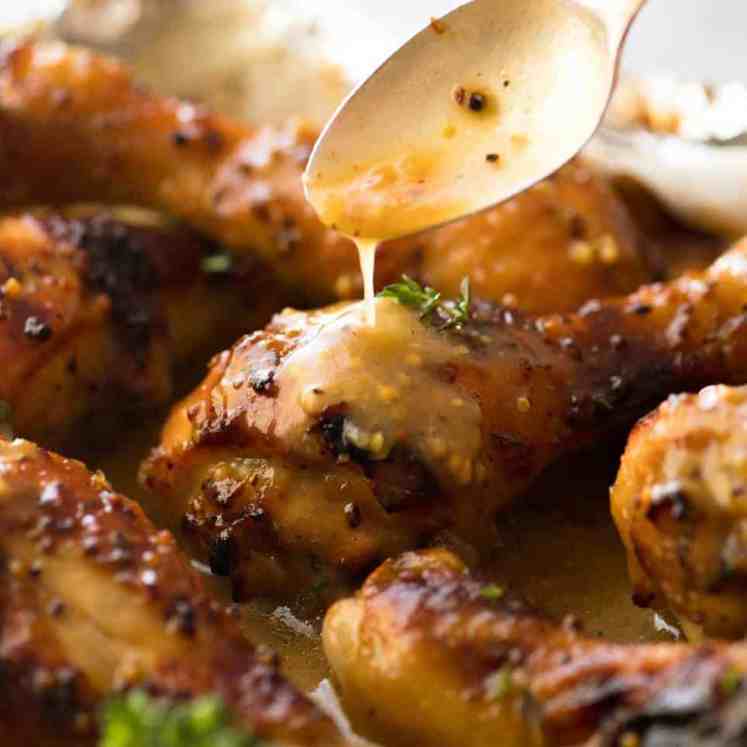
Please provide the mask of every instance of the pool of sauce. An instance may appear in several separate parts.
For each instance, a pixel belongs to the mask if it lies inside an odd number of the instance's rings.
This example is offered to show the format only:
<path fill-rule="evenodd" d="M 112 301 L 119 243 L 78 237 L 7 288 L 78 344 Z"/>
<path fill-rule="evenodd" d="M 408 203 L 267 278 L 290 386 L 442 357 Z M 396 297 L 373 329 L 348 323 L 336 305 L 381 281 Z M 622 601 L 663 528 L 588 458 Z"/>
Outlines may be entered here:
<path fill-rule="evenodd" d="M 577 616 L 589 633 L 620 641 L 647 641 L 671 638 L 671 634 L 658 632 L 653 612 L 636 608 L 630 600 L 630 586 L 623 549 L 610 517 L 608 491 L 614 478 L 622 444 L 562 460 L 543 477 L 530 494 L 518 500 L 499 520 L 499 544 L 492 559 L 481 570 L 487 577 L 521 595 L 538 608 L 560 618 L 568 613 Z M 297 620 L 290 610 L 259 600 L 242 606 L 244 630 L 252 642 L 268 645 L 280 654 L 286 675 L 305 691 L 312 691 L 329 673 L 320 645 L 321 619 Z M 157 500 L 141 488 L 136 477 L 140 461 L 156 442 L 162 417 L 155 417 L 118 441 L 123 445 L 114 453 L 89 457 L 90 466 L 103 469 L 117 490 L 137 499 L 156 522 L 160 521 Z M 213 578 L 217 592 L 229 600 L 227 585 L 221 580 Z"/>
<path fill-rule="evenodd" d="M 372 303 L 376 324 L 372 326 L 365 321 L 370 312 L 365 304 L 351 304 L 314 312 L 311 325 L 307 313 L 288 312 L 284 313 L 287 335 L 310 328 L 314 332 L 280 365 L 276 378 L 278 385 L 277 413 L 274 428 L 277 437 L 301 450 L 316 419 L 343 402 L 347 409 L 344 438 L 375 460 L 385 460 L 397 443 L 406 442 L 435 475 L 460 478 L 459 483 L 467 486 L 477 469 L 481 446 L 481 409 L 473 399 L 463 397 L 461 389 L 442 375 L 443 367 L 469 353 L 468 348 L 423 324 L 417 316 L 392 298 L 376 298 Z M 244 361 L 237 357 L 237 376 L 244 375 Z M 232 394 L 229 390 L 224 396 L 230 408 Z M 233 367 L 229 365 L 225 377 L 231 379 Z M 467 466 L 469 474 L 461 474 Z"/>

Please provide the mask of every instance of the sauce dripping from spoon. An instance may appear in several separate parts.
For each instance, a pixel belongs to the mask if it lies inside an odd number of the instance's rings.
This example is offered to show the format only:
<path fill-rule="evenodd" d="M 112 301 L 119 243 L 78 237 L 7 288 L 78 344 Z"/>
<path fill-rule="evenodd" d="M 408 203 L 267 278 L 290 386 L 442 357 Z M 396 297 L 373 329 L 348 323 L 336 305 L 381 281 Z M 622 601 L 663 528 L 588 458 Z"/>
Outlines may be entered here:
<path fill-rule="evenodd" d="M 382 148 L 378 153 L 347 163 L 335 163 L 333 168 L 307 169 L 304 178 L 306 194 L 323 223 L 349 237 L 357 245 L 364 290 L 365 320 L 368 325 L 376 324 L 374 297 L 374 270 L 376 250 L 384 241 L 416 233 L 426 226 L 437 226 L 468 210 L 458 191 L 466 160 L 476 157 L 481 173 L 489 180 L 496 179 L 503 166 L 503 159 L 494 151 L 501 139 L 494 134 L 502 113 L 497 96 L 480 85 L 476 76 L 474 86 L 458 86 L 448 92 L 439 115 L 422 127 L 424 137 L 419 142 L 401 141 Z M 452 145 L 457 133 L 469 133 L 475 138 L 488 136 L 491 147 L 489 152 L 469 155 Z M 505 154 L 524 147 L 514 135 L 499 149 Z"/>
<path fill-rule="evenodd" d="M 374 284 L 376 252 L 380 242 L 375 239 L 354 239 L 358 251 L 360 267 L 363 281 L 364 295 L 364 302 L 366 322 L 370 326 L 375 326 L 376 322 L 376 310 Z"/>
<path fill-rule="evenodd" d="M 450 186 L 433 185 L 433 178 L 448 151 L 433 148 L 399 155 L 364 164 L 356 162 L 351 170 L 333 179 L 318 175 L 305 175 L 306 188 L 316 193 L 315 207 L 322 222 L 348 236 L 357 247 L 363 281 L 366 323 L 372 327 L 376 322 L 374 283 L 376 250 L 385 241 L 398 235 L 412 233 L 417 224 L 425 219 L 435 224 L 442 222 L 454 209 Z"/>

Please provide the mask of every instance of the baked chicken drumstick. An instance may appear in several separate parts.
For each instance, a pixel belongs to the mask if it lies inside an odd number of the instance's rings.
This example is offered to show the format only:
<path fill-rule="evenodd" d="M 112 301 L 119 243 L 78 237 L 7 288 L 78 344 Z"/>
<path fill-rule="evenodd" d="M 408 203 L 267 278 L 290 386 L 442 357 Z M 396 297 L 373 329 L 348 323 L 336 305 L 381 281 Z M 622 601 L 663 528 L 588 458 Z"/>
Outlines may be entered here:
<path fill-rule="evenodd" d="M 387 562 L 372 575 L 355 597 L 338 602 L 328 612 L 324 627 L 324 648 L 354 724 L 387 744 L 408 747 L 525 747 L 587 744 L 602 747 L 737 747 L 747 740 L 747 695 L 741 686 L 747 671 L 747 644 L 617 644 L 582 635 L 571 620 L 560 626 L 510 599 L 504 590 L 471 577 L 462 562 L 445 549 L 408 554 Z"/>
<path fill-rule="evenodd" d="M 81 422 L 87 416 L 106 411 L 110 422 L 117 412 L 147 409 L 166 403 L 172 394 L 174 368 L 201 354 L 212 354 L 253 323 L 261 324 L 268 319 L 277 302 L 267 291 L 278 283 L 255 262 L 243 275 L 237 269 L 220 275 L 204 271 L 216 246 L 183 228 L 132 225 L 100 212 L 80 211 L 78 217 L 65 217 L 51 212 L 0 217 L 0 358 L 3 362 L 0 390 L 5 427 L 50 446 L 74 438 L 94 425 Z"/>
<path fill-rule="evenodd" d="M 352 242 L 322 226 L 304 199 L 301 176 L 317 133 L 295 123 L 283 128 L 255 128 L 207 113 L 189 103 L 157 96 L 137 87 L 120 64 L 87 51 L 58 44 L 28 43 L 7 49 L 0 59 L 0 173 L 12 176 L 0 194 L 0 207 L 89 201 L 146 206 L 175 215 L 236 252 L 264 257 L 281 279 L 305 293 L 310 304 L 360 296 L 358 262 Z M 484 298 L 501 301 L 506 297 L 524 308 L 541 312 L 573 309 L 591 297 L 624 294 L 653 279 L 644 251 L 624 206 L 605 182 L 575 163 L 535 189 L 486 214 L 422 237 L 383 247 L 378 264 L 379 287 L 407 273 L 446 292 L 456 292 L 465 271 L 473 275 L 474 288 Z"/>
<path fill-rule="evenodd" d="M 712 386 L 697 394 L 674 396 L 637 426 L 630 438 L 612 494 L 612 512 L 625 544 L 637 602 L 662 607 L 675 612 L 692 635 L 699 629 L 710 635 L 738 637 L 747 633 L 747 599 L 744 592 L 747 573 L 747 387 Z"/>
<path fill-rule="evenodd" d="M 90 474 L 82 464 L 59 457 L 26 441 L 0 441 L 0 732 L 5 747 L 33 744 L 81 746 L 94 743 L 99 705 L 111 694 L 135 687 L 179 701 L 207 694 L 219 695 L 234 714 L 236 724 L 273 745 L 330 747 L 345 744 L 331 722 L 281 676 L 271 656 L 260 654 L 245 640 L 235 619 L 205 591 L 202 577 L 190 567 L 168 532 L 157 531 L 134 502 L 114 493 L 101 474 Z"/>
<path fill-rule="evenodd" d="M 208 560 L 216 572 L 232 575 L 237 598 L 257 592 L 286 596 L 322 586 L 334 596 L 339 583 L 370 569 L 376 562 L 448 535 L 480 547 L 492 546 L 494 514 L 525 489 L 549 462 L 630 422 L 670 392 L 718 381 L 739 383 L 747 379 L 747 242 L 724 254 L 706 273 L 689 275 L 671 283 L 645 287 L 625 299 L 589 303 L 576 314 L 532 318 L 495 305 L 472 302 L 466 287 L 460 301 L 445 303 L 407 281 L 376 300 L 377 324 L 366 326 L 361 303 L 308 313 L 288 311 L 217 358 L 203 384 L 175 409 L 164 431 L 161 445 L 143 469 L 145 484 L 161 496 L 165 513 L 184 526 L 200 558 Z"/>

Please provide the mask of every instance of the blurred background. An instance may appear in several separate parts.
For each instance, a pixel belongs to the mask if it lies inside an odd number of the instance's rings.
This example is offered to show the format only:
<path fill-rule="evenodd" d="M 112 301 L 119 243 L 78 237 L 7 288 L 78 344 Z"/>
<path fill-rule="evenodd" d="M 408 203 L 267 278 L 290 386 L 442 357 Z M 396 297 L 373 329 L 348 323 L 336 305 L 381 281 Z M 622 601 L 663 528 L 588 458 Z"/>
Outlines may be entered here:
<path fill-rule="evenodd" d="M 681 77 L 719 82 L 736 78 L 747 81 L 747 49 L 745 42 L 747 27 L 747 2 L 743 0 L 650 0 L 632 34 L 625 61 L 626 69 L 638 73 L 669 71 Z M 453 0 L 294 0 L 277 0 L 273 4 L 312 22 L 317 19 L 320 26 L 329 29 L 333 48 L 329 52 L 337 59 L 342 59 L 357 77 L 386 52 L 420 27 L 430 16 L 443 14 L 460 3 Z M 40 14 L 58 11 L 65 5 L 65 0 L 0 0 L 0 22 L 19 22 Z M 106 0 L 109 6 L 118 6 L 120 18 L 126 17 L 130 9 L 149 0 Z M 239 0 L 249 6 L 265 5 L 259 0 Z M 84 0 L 82 4 L 95 5 L 103 0 Z M 205 6 L 213 5 L 212 0 L 198 0 Z M 179 5 L 181 0 L 171 0 L 171 4 Z"/>
<path fill-rule="evenodd" d="M 37 33 L 55 36 L 120 56 L 133 66 L 137 78 L 163 92 L 200 101 L 214 109 L 254 122 L 279 123 L 298 115 L 321 127 L 350 88 L 431 19 L 455 9 L 463 0 L 0 0 L 0 28 L 38 21 Z M 673 213 L 697 227 L 740 234 L 747 230 L 747 199 L 743 180 L 747 167 L 747 0 L 649 0 L 631 33 L 624 60 L 625 84 L 620 87 L 604 127 L 583 153 L 600 169 L 644 183 Z"/>
<path fill-rule="evenodd" d="M 743 0 L 649 0 L 632 33 L 626 54 L 625 67 L 634 73 L 669 72 L 685 78 L 721 82 L 736 78 L 747 81 L 747 2 Z M 392 35 L 412 33 L 423 25 L 424 17 L 446 13 L 461 3 L 449 0 L 336 0 L 319 0 L 307 4 L 314 6 L 353 10 L 370 19 L 377 27 L 376 36 L 386 36 L 386 28 Z"/>

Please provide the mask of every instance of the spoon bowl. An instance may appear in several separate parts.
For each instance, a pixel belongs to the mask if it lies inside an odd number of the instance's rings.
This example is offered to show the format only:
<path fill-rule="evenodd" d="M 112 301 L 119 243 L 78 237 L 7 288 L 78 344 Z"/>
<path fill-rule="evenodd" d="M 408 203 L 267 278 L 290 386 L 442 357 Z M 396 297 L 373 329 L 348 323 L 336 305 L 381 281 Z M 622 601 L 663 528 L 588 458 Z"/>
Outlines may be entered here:
<path fill-rule="evenodd" d="M 498 204 L 551 174 L 576 154 L 596 131 L 608 104 L 616 74 L 619 52 L 630 24 L 645 0 L 473 0 L 426 27 L 391 57 L 345 101 L 324 131 L 311 157 L 305 177 L 307 196 L 324 222 L 354 237 L 381 240 L 412 234 Z"/>

